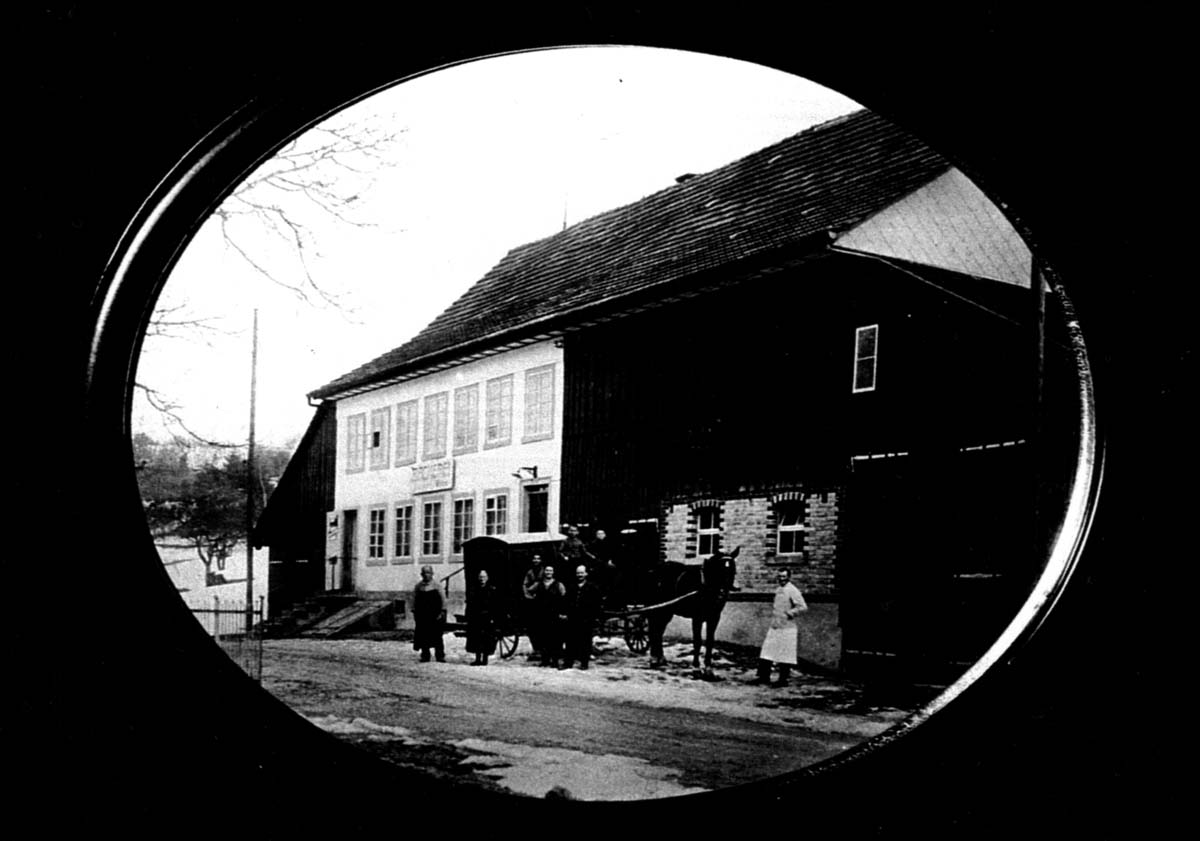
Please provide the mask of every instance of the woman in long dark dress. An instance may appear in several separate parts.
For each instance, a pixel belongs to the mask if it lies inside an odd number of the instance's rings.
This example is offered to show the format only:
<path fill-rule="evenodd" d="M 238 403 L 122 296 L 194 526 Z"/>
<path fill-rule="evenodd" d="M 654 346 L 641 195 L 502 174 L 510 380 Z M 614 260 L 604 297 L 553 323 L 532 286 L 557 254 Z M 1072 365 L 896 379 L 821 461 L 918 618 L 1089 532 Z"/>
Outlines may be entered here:
<path fill-rule="evenodd" d="M 478 583 L 470 595 L 466 613 L 467 623 L 466 650 L 476 656 L 471 665 L 487 665 L 489 656 L 495 653 L 496 645 L 495 625 L 496 621 L 497 598 L 494 586 L 489 583 L 487 570 L 479 570 Z"/>

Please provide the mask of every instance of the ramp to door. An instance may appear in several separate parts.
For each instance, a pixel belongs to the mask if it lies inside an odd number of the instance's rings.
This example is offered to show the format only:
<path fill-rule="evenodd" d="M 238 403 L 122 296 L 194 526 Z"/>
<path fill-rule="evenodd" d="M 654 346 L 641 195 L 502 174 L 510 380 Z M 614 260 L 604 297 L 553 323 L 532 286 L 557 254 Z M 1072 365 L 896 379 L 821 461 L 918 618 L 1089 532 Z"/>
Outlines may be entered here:
<path fill-rule="evenodd" d="M 394 615 L 395 605 L 393 600 L 361 599 L 323 619 L 315 625 L 301 633 L 302 637 L 328 639 L 335 638 L 354 631 L 377 625 L 387 619 L 381 615 L 386 611 Z"/>

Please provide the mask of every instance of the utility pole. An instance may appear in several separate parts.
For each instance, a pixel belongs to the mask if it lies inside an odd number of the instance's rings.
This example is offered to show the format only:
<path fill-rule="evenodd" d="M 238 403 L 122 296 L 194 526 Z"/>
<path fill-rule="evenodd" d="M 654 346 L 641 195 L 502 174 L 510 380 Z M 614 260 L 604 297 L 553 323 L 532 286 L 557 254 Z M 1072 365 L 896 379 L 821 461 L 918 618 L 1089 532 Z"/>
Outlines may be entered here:
<path fill-rule="evenodd" d="M 246 575 L 245 616 L 245 632 L 248 638 L 253 628 L 253 606 L 254 588 L 253 559 L 253 543 L 251 535 L 254 524 L 256 479 L 255 452 L 256 378 L 258 331 L 258 313 L 256 308 L 253 313 L 250 393 L 250 406 L 247 469 L 246 502 Z"/>

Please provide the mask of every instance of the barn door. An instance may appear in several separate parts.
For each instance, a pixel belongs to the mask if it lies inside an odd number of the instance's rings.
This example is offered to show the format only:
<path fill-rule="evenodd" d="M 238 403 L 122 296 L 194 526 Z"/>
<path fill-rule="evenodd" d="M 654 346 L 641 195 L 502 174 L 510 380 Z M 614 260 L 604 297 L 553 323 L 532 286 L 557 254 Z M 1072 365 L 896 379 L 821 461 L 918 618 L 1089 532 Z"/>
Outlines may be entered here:
<path fill-rule="evenodd" d="M 855 463 L 844 500 L 844 545 L 839 563 L 840 615 L 843 637 L 843 665 L 847 670 L 861 672 L 895 671 L 906 652 L 914 610 L 911 577 L 918 573 L 916 567 L 923 562 L 918 534 L 929 532 L 930 524 L 922 522 L 922 501 L 909 480 L 912 472 L 905 456 Z"/>
<path fill-rule="evenodd" d="M 887 673 L 906 680 L 950 681 L 981 656 L 1014 613 L 1029 579 L 1026 561 L 1031 545 L 1030 496 L 1024 454 L 1015 449 L 962 453 L 918 459 L 908 456 L 861 461 L 854 464 L 845 500 L 843 553 L 839 561 L 840 617 L 843 634 L 843 665 L 850 670 Z"/>

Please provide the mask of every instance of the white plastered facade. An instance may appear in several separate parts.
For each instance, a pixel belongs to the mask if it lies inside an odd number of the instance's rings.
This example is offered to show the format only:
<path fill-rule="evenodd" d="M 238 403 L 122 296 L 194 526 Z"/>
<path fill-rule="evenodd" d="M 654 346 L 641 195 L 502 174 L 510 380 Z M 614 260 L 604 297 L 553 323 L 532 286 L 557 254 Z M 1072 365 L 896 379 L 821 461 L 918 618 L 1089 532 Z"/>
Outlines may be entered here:
<path fill-rule="evenodd" d="M 551 340 L 507 351 L 364 393 L 339 399 L 336 410 L 338 434 L 334 514 L 345 529 L 353 522 L 354 548 L 349 583 L 359 593 L 407 593 L 417 583 L 421 565 L 432 564 L 438 581 L 461 569 L 463 556 L 453 548 L 465 520 L 470 523 L 470 537 L 492 533 L 512 543 L 558 538 L 563 416 L 563 355 Z M 489 437 L 489 385 L 511 377 L 509 434 Z M 426 453 L 426 429 L 431 417 L 426 398 L 446 394 L 444 455 Z M 416 406 L 416 450 L 411 461 L 398 439 L 399 406 Z M 527 405 L 527 393 L 539 388 L 544 408 L 546 381 L 551 384 L 551 407 L 536 419 L 537 408 Z M 530 523 L 532 496 L 545 493 L 545 523 Z M 398 534 L 404 531 L 402 508 L 411 507 L 408 552 Z M 456 447 L 456 434 L 475 428 L 475 444 Z M 474 410 L 455 397 L 474 388 L 476 395 Z M 437 550 L 431 550 L 430 520 L 438 520 Z M 463 591 L 463 575 L 449 578 L 451 593 Z M 329 581 L 347 583 L 340 568 L 333 571 Z M 352 452 L 354 437 L 361 435 L 361 457 Z M 466 425 L 456 421 L 456 413 L 471 419 Z M 505 497 L 503 512 L 498 511 L 497 497 Z M 388 418 L 384 430 L 377 429 L 381 417 Z M 343 548 L 337 567 L 347 562 Z"/>

